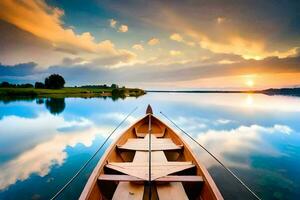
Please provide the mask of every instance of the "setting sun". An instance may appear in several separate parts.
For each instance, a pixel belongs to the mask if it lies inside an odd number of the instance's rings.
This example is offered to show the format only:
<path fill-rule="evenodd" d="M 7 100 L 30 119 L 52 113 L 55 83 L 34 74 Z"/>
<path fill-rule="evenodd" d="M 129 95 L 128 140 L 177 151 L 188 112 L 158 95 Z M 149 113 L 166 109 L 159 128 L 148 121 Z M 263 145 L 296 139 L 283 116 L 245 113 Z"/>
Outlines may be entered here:
<path fill-rule="evenodd" d="M 253 87 L 254 85 L 254 81 L 252 80 L 248 80 L 247 79 L 246 84 L 248 87 Z"/>

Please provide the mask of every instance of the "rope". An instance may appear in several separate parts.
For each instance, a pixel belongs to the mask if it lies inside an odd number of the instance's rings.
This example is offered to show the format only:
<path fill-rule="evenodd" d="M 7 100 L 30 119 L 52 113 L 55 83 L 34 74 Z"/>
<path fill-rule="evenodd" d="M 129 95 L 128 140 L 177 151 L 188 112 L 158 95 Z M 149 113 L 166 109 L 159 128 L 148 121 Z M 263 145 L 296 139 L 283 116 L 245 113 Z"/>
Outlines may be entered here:
<path fill-rule="evenodd" d="M 102 148 L 109 139 L 113 134 L 127 119 L 137 108 L 138 107 L 135 107 L 117 126 L 110 134 L 105 140 L 102 144 L 92 156 L 85 163 L 77 172 L 60 190 L 50 199 L 52 200 L 56 199 L 73 181 L 85 168 L 96 155 Z"/>
<path fill-rule="evenodd" d="M 174 125 L 185 134 L 197 144 L 203 149 L 211 156 L 230 174 L 236 179 L 237 179 L 239 183 L 247 189 L 256 199 L 261 200 L 261 198 L 256 195 L 244 182 L 227 167 L 215 156 L 208 150 L 196 140 L 190 135 L 182 129 L 174 122 L 170 119 L 163 113 L 160 111 L 161 114 Z"/>

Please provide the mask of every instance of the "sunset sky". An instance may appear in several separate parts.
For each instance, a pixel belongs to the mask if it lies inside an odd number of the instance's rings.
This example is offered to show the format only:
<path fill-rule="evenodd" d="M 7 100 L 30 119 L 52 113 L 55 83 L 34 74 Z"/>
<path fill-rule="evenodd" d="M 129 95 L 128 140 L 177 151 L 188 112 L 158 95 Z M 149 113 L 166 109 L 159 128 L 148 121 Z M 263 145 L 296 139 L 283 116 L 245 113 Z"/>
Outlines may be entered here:
<path fill-rule="evenodd" d="M 116 83 L 122 85 L 153 89 L 257 89 L 273 87 L 285 87 L 300 86 L 300 0 L 272 0 L 268 1 L 258 0 L 221 0 L 155 1 L 123 1 L 93 0 L 89 1 L 79 0 L 49 0 L 45 1 L 23 0 L 0 0 L 0 81 L 6 81 L 20 83 L 40 81 L 52 73 L 58 73 L 64 76 L 68 85 Z"/>

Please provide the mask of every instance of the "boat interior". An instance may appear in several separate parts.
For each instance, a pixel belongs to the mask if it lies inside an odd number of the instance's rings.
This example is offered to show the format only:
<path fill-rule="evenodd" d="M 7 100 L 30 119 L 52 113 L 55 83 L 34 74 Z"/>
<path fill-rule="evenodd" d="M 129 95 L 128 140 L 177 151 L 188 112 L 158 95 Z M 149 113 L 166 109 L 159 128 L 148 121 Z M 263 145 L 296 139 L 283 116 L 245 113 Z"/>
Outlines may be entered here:
<path fill-rule="evenodd" d="M 89 180 L 81 196 L 81 199 L 142 199 L 146 200 L 151 199 L 222 199 L 220 194 L 213 181 L 205 168 L 198 163 L 187 144 L 170 128 L 152 115 L 152 111 L 148 111 L 147 115 L 132 126 L 125 132 L 121 135 L 105 154 L 96 167 Z"/>

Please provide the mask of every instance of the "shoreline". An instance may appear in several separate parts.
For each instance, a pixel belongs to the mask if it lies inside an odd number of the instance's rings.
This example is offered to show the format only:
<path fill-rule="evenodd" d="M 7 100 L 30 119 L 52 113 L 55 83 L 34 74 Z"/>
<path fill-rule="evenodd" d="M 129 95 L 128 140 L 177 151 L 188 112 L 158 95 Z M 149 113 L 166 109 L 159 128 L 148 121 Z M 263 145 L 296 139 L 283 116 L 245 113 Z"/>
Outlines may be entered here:
<path fill-rule="evenodd" d="M 147 92 L 152 93 L 150 92 L 163 93 L 237 93 L 256 94 L 275 95 L 294 96 L 300 96 L 300 88 L 279 88 L 273 89 L 275 88 L 269 88 L 271 89 L 261 90 L 222 90 L 224 91 L 218 90 L 144 90 Z"/>
<path fill-rule="evenodd" d="M 56 98 L 79 97 L 86 98 L 101 97 L 114 97 L 119 98 L 134 97 L 138 97 L 147 93 L 144 90 L 136 88 L 104 88 L 106 89 L 98 88 L 84 88 L 67 87 L 60 89 L 46 89 L 24 88 L 0 88 L 0 97 L 26 97 L 49 98 Z"/>

